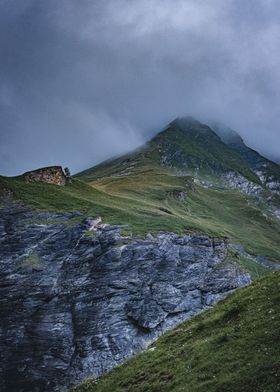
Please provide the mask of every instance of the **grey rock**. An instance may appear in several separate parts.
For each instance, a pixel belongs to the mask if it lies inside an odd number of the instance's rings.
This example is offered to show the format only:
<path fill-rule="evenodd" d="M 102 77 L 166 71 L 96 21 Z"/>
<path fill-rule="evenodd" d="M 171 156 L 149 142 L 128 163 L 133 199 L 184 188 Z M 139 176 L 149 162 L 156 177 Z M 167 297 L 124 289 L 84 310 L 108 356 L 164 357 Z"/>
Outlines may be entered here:
<path fill-rule="evenodd" d="M 263 189 L 261 186 L 254 183 L 248 180 L 244 177 L 234 172 L 228 172 L 224 175 L 224 179 L 227 185 L 232 188 L 241 191 L 241 192 L 251 196 L 256 196 L 260 195 L 263 191 Z"/>
<path fill-rule="evenodd" d="M 98 219 L 89 219 L 79 224 L 65 225 L 63 216 L 52 213 L 40 214 L 6 196 L 1 202 L 0 212 L 0 390 L 4 392 L 20 392 L 63 391 L 86 378 L 98 376 L 121 362 L 126 358 L 143 349 L 165 331 L 214 304 L 233 290 L 250 283 L 250 277 L 242 272 L 237 265 L 226 265 L 225 260 L 227 245 L 224 241 L 197 234 L 181 236 L 166 232 L 139 238 L 126 239 L 127 244 L 122 244 L 121 227 L 104 224 Z M 43 224 L 37 221 L 42 218 L 50 221 Z M 94 230 L 94 235 L 88 235 L 89 229 Z"/>

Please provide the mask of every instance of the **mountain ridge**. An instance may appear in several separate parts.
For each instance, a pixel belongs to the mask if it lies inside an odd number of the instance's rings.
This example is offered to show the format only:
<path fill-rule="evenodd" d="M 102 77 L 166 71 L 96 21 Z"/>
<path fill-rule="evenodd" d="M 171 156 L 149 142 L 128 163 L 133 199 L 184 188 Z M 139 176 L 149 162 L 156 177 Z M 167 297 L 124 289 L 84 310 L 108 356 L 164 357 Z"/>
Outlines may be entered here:
<path fill-rule="evenodd" d="M 39 392 L 62 391 L 90 376 L 98 376 L 145 347 L 162 333 L 225 297 L 232 291 L 268 275 L 268 283 L 274 281 L 271 271 L 280 269 L 280 201 L 277 185 L 278 167 L 262 166 L 261 170 L 269 169 L 264 177 L 257 175 L 251 161 L 257 156 L 249 149 L 250 157 L 224 143 L 209 126 L 187 119 L 173 122 L 144 146 L 131 153 L 108 161 L 68 179 L 63 187 L 47 182 L 45 176 L 39 176 L 35 182 L 27 182 L 24 175 L 12 178 L 0 176 L 0 287 L 2 302 L 0 324 L 0 356 L 5 366 L 1 368 L 0 387 L 4 392 Z M 159 377 L 154 390 L 161 390 L 161 377 Z M 95 386 L 95 381 L 81 387 L 90 389 Z M 140 388 L 147 390 L 147 384 L 137 382 Z M 201 386 L 200 380 L 192 380 L 196 386 Z M 276 181 L 274 189 L 266 185 Z M 232 304 L 230 314 L 236 311 Z M 125 391 L 128 384 L 123 380 Z M 247 316 L 240 313 L 241 320 Z M 226 336 L 220 342 L 228 341 Z"/>
<path fill-rule="evenodd" d="M 144 146 L 124 156 L 104 162 L 73 177 L 73 182 L 62 189 L 49 188 L 43 184 L 25 186 L 20 178 L 0 178 L 0 193 L 5 188 L 28 204 L 47 210 L 64 212 L 83 209 L 83 216 L 101 216 L 110 224 L 126 224 L 130 233 L 143 235 L 149 232 L 154 233 L 164 230 L 180 234 L 190 231 L 204 232 L 208 235 L 226 237 L 231 241 L 244 245 L 248 252 L 276 261 L 280 259 L 276 244 L 280 215 L 279 182 L 275 181 L 276 189 L 270 189 L 250 168 L 248 163 L 232 148 L 224 144 L 211 128 L 193 119 L 188 119 L 177 125 L 178 119 L 163 130 Z M 260 240 L 258 244 L 253 241 L 254 236 L 258 236 Z M 253 219 L 256 223 L 253 231 L 250 223 Z M 192 137 L 202 132 L 204 137 Z"/>
<path fill-rule="evenodd" d="M 198 169 L 203 172 L 203 162 L 207 160 L 208 172 L 232 170 L 242 175 L 249 180 L 257 184 L 269 185 L 271 190 L 280 191 L 280 170 L 279 165 L 262 156 L 257 152 L 246 146 L 242 139 L 238 133 L 220 124 L 215 124 L 211 127 L 198 121 L 191 117 L 184 118 L 178 118 L 174 120 L 148 142 L 131 153 L 125 154 L 126 159 L 137 159 L 142 154 L 142 159 L 144 154 L 151 155 L 159 155 L 154 157 L 160 160 L 160 163 L 170 168 L 174 167 L 180 170 L 187 170 L 193 175 L 194 169 Z M 78 178 L 91 173 L 106 165 L 122 160 L 122 156 L 120 156 L 76 174 Z M 166 156 L 163 155 L 163 151 L 156 151 L 157 144 L 167 148 Z M 182 144 L 186 150 L 182 151 Z M 208 149 L 208 155 L 204 154 Z M 182 156 L 180 164 L 180 153 Z M 188 167 L 185 166 L 188 161 Z M 175 139 L 179 139 L 178 143 Z"/>

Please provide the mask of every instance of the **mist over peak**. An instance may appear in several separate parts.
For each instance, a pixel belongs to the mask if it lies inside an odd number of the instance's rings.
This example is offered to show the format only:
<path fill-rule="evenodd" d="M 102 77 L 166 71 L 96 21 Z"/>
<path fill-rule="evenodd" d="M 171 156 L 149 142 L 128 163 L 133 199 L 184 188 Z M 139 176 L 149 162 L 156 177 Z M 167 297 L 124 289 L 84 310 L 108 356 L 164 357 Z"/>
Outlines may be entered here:
<path fill-rule="evenodd" d="M 203 0 L 145 0 L 141 1 L 111 0 L 103 2 L 85 0 L 81 3 L 73 0 L 50 1 L 32 0 L 5 0 L 0 3 L 0 117 L 1 121 L 0 146 L 1 174 L 13 175 L 39 166 L 58 164 L 70 167 L 74 172 L 135 148 L 148 140 L 173 119 L 190 113 L 202 123 L 209 124 L 208 118 L 214 118 L 238 132 L 245 143 L 265 155 L 278 159 L 280 86 L 279 26 L 280 6 L 277 0 L 265 1 L 261 0 L 235 1 L 214 0 L 210 3 Z"/>
<path fill-rule="evenodd" d="M 241 136 L 235 131 L 228 127 L 224 124 L 217 122 L 215 122 L 211 124 L 212 129 L 215 131 L 225 144 L 236 145 L 242 145 L 245 143 L 244 142 Z"/>

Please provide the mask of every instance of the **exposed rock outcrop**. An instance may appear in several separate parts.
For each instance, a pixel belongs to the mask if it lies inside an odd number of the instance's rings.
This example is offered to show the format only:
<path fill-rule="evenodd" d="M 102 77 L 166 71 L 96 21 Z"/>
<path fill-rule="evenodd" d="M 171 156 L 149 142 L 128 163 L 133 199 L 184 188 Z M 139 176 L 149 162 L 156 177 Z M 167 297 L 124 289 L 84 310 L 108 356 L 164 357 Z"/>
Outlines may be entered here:
<path fill-rule="evenodd" d="M 250 283 L 250 276 L 240 270 L 238 265 L 226 263 L 227 245 L 224 241 L 197 234 L 181 236 L 171 233 L 160 233 L 156 236 L 149 235 L 145 238 L 122 238 L 121 227 L 101 223 L 100 219 L 71 224 L 71 219 L 79 214 L 58 215 L 53 213 L 39 214 L 8 197 L 2 203 L 0 209 L 0 354 L 0 390 L 4 392 L 20 392 L 62 391 L 86 378 L 99 375 L 145 347 L 165 331 L 212 305 L 236 288 Z"/>
<path fill-rule="evenodd" d="M 48 167 L 42 168 L 36 170 L 24 173 L 23 176 L 26 182 L 30 183 L 37 182 L 41 182 L 50 184 L 61 185 L 63 186 L 66 185 L 66 177 L 64 172 L 61 166 L 52 166 Z"/>
<path fill-rule="evenodd" d="M 248 180 L 244 177 L 234 172 L 227 172 L 224 176 L 225 181 L 228 186 L 234 189 L 236 189 L 246 194 L 251 196 L 255 196 L 259 195 L 263 192 L 263 188 L 255 183 Z"/>

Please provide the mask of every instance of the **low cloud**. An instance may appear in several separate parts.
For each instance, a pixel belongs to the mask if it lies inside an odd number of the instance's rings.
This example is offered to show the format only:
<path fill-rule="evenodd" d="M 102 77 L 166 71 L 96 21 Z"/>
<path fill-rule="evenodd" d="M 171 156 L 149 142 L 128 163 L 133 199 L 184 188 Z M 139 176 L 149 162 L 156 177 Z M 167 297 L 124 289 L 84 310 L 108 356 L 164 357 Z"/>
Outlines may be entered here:
<path fill-rule="evenodd" d="M 0 146 L 1 174 L 13 175 L 40 166 L 54 163 L 69 166 L 74 173 L 110 157 L 137 147 L 177 116 L 192 115 L 203 121 L 214 118 L 237 130 L 249 145 L 266 155 L 277 159 L 280 139 L 279 125 L 280 83 L 279 28 L 280 6 L 278 0 L 226 0 L 109 0 L 105 2 L 86 0 L 79 2 L 72 0 L 3 0 L 0 5 L 0 117 L 1 121 Z"/>

